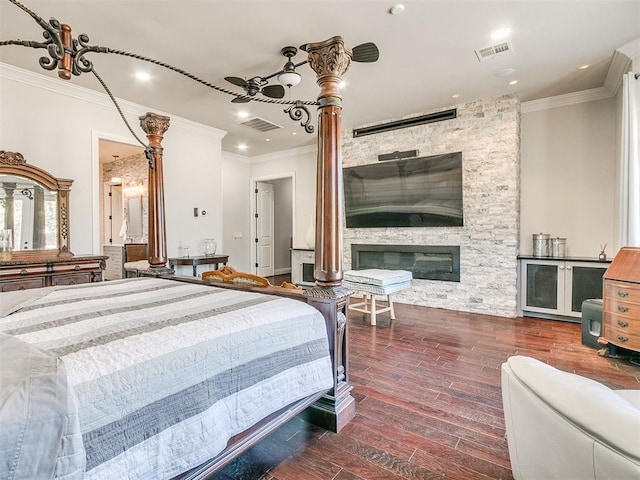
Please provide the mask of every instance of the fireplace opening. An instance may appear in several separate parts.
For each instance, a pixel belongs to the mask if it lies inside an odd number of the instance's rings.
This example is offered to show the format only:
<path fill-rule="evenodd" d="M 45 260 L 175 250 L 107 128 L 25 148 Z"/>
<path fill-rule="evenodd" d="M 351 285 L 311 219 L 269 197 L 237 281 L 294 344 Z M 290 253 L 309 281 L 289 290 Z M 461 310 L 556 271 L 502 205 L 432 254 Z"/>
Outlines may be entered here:
<path fill-rule="evenodd" d="M 407 270 L 413 272 L 413 279 L 424 279 L 460 282 L 460 246 L 401 245 L 359 244 L 352 244 L 351 248 L 352 258 L 352 269 L 359 270 L 376 268 L 394 270 Z"/>

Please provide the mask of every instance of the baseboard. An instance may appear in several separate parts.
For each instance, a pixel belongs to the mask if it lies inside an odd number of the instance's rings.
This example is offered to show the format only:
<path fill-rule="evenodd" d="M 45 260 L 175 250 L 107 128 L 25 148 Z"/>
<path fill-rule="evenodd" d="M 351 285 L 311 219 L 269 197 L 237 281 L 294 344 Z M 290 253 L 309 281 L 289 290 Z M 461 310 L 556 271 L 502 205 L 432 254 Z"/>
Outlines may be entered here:
<path fill-rule="evenodd" d="M 290 268 L 292 267 L 284 267 L 286 268 L 274 269 L 274 275 L 277 275 L 290 274 L 292 269 Z"/>

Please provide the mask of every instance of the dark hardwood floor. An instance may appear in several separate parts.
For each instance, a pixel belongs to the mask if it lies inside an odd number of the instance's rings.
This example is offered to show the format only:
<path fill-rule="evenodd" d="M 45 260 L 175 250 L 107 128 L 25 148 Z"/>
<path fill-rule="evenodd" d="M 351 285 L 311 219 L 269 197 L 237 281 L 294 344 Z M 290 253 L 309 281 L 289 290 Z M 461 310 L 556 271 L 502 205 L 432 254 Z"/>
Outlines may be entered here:
<path fill-rule="evenodd" d="M 349 325 L 350 357 L 350 379 L 357 404 L 355 418 L 338 434 L 325 431 L 296 418 L 235 461 L 213 478 L 217 480 L 239 479 L 246 480 L 384 480 L 448 478 L 455 479 L 512 479 L 505 434 L 500 385 L 500 366 L 510 355 L 525 355 L 535 357 L 556 367 L 592 378 L 612 388 L 640 388 L 640 368 L 626 360 L 600 357 L 594 349 L 581 345 L 580 324 L 529 318 L 513 319 L 396 304 L 396 321 L 389 324 L 388 315 L 380 315 L 377 327 L 368 326 L 362 314 L 350 314 Z"/>

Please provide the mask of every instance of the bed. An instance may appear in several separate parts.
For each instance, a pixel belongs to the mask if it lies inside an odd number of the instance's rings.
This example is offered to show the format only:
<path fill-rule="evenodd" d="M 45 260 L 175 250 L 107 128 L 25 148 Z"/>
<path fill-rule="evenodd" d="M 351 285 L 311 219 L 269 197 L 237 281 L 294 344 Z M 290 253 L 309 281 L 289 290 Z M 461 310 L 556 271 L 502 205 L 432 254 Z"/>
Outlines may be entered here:
<path fill-rule="evenodd" d="M 340 147 L 341 98 L 337 86 L 350 63 L 351 53 L 339 36 L 303 47 L 320 86 L 318 117 L 315 286 L 304 291 L 219 283 L 174 275 L 167 265 L 164 207 L 162 138 L 169 127 L 169 117 L 150 113 L 139 119 L 148 139 L 149 183 L 149 269 L 142 278 L 67 287 L 56 287 L 0 294 L 0 477 L 4 479 L 49 478 L 204 479 L 301 411 L 309 421 L 337 432 L 355 415 L 355 404 L 348 381 L 347 306 L 350 290 L 342 286 L 342 189 Z M 213 387 L 222 385 L 223 394 Z M 250 355 L 240 359 L 241 351 Z"/>
<path fill-rule="evenodd" d="M 221 452 L 230 438 L 242 432 L 275 411 L 318 392 L 328 391 L 333 384 L 325 321 L 319 311 L 302 302 L 263 293 L 226 289 L 159 278 L 148 277 L 69 287 L 32 290 L 30 298 L 12 308 L 0 321 L 0 380 L 7 395 L 0 410 L 3 437 L 13 440 L 3 446 L 4 455 L 17 460 L 8 472 L 2 471 L 1 478 L 52 478 L 83 478 L 122 478 L 151 479 L 173 477 Z M 25 375 L 33 381 L 25 384 Z"/>

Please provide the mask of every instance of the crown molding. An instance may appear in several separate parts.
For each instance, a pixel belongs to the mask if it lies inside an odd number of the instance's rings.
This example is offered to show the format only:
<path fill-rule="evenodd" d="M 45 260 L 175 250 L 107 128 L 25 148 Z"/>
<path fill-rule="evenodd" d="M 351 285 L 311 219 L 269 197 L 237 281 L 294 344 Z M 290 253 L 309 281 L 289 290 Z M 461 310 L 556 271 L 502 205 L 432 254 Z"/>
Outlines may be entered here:
<path fill-rule="evenodd" d="M 597 88 L 550 97 L 521 103 L 521 113 L 526 113 L 571 105 L 609 98 L 615 95 L 611 91 L 604 87 Z"/>
<path fill-rule="evenodd" d="M 64 81 L 0 62 L 0 79 L 6 79 L 22 83 L 104 107 L 115 109 L 115 107 L 107 94 L 99 92 Z M 184 129 L 191 132 L 215 138 L 221 140 L 228 132 L 212 127 L 165 112 L 115 97 L 123 112 L 131 115 L 140 116 L 150 111 L 170 117 L 171 125 Z"/>
<path fill-rule="evenodd" d="M 614 53 L 606 78 L 603 86 L 613 94 L 611 95 L 616 95 L 620 88 L 621 87 L 623 75 L 631 70 L 632 61 L 630 57 L 620 49 L 617 49 Z"/>
<path fill-rule="evenodd" d="M 640 59 L 640 37 L 639 37 L 617 49 L 628 57 L 632 60 Z"/>

